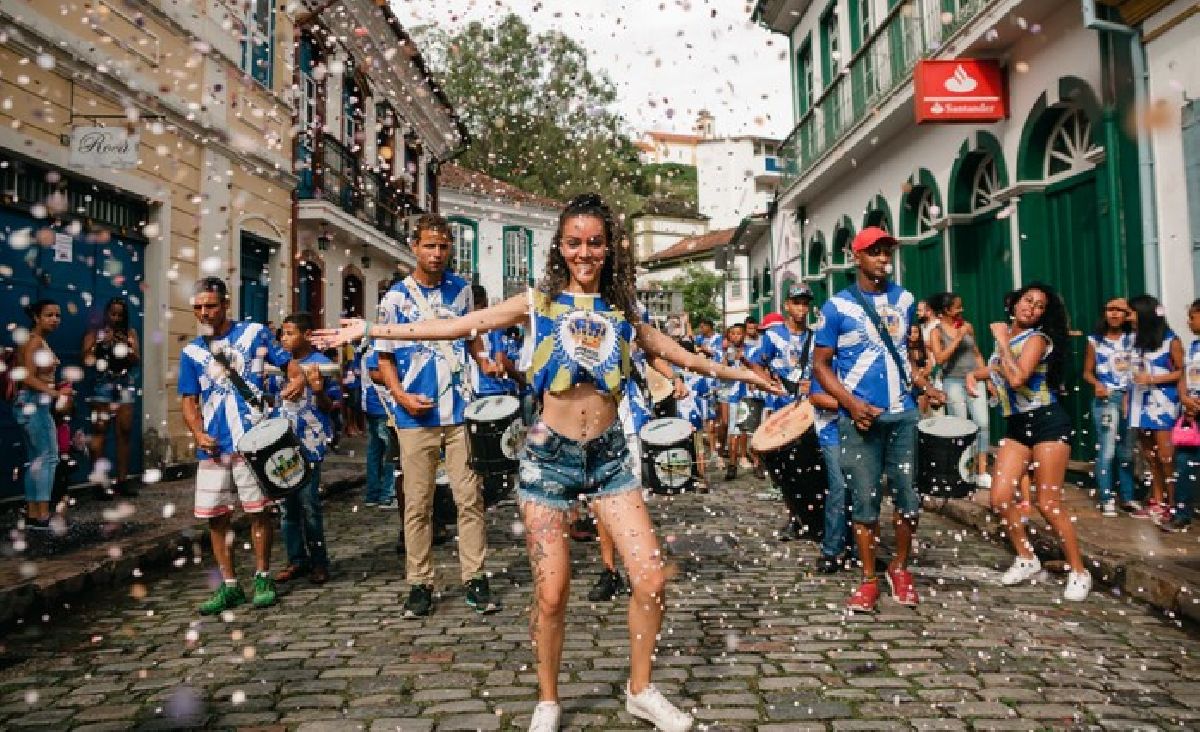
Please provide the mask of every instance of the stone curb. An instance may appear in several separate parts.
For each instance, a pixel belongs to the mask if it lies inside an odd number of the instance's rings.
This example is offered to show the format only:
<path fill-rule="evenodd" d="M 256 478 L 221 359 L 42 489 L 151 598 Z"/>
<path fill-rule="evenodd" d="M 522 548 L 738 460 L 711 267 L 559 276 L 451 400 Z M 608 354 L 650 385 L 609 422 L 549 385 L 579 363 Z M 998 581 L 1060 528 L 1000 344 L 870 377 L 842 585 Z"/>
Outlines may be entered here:
<path fill-rule="evenodd" d="M 158 531 L 150 530 L 142 535 L 133 537 L 117 558 L 110 557 L 103 543 L 79 550 L 80 561 L 75 572 L 46 584 L 34 580 L 0 588 L 0 638 L 6 626 L 35 612 L 55 606 L 87 592 L 105 588 L 124 586 L 133 582 L 135 569 L 147 572 L 165 567 L 180 557 L 191 557 L 197 540 L 204 547 L 210 542 L 206 523 L 198 521 L 185 527 Z M 323 487 L 327 496 L 357 488 L 365 482 L 364 475 L 333 480 Z M 231 523 L 236 532 L 249 528 L 249 516 L 239 512 Z"/>
<path fill-rule="evenodd" d="M 1140 557 L 1116 554 L 1081 538 L 1080 548 L 1096 584 L 1118 590 L 1123 594 L 1146 602 L 1155 607 L 1196 623 L 1200 623 L 1200 588 L 1191 580 L 1173 569 L 1167 560 L 1156 564 Z M 976 530 L 994 542 L 1007 545 L 1007 541 L 1003 536 L 998 518 L 986 507 L 968 500 L 952 499 L 941 505 L 934 505 L 933 510 L 945 517 Z M 1030 536 L 1036 552 L 1043 561 L 1061 561 L 1062 556 L 1056 541 L 1044 520 L 1035 516 L 1030 520 L 1038 529 L 1037 536 Z"/>

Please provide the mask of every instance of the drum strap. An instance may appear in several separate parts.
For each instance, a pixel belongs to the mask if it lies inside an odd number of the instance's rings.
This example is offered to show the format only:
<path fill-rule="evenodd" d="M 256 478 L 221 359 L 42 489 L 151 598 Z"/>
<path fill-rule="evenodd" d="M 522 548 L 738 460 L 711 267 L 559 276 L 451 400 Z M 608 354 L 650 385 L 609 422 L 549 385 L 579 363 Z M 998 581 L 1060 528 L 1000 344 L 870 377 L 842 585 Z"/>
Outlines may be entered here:
<path fill-rule="evenodd" d="M 877 311 L 873 304 L 866 299 L 857 285 L 848 288 L 872 323 L 885 347 L 889 353 L 897 368 L 902 382 L 901 386 L 904 391 L 911 390 L 912 384 L 908 368 L 899 353 L 886 328 L 882 323 Z"/>
<path fill-rule="evenodd" d="M 247 404 L 261 413 L 265 411 L 265 405 L 263 396 L 253 390 L 233 367 L 224 351 L 214 351 L 211 346 L 211 341 L 205 339 L 205 345 L 214 360 L 223 367 L 233 386 Z"/>

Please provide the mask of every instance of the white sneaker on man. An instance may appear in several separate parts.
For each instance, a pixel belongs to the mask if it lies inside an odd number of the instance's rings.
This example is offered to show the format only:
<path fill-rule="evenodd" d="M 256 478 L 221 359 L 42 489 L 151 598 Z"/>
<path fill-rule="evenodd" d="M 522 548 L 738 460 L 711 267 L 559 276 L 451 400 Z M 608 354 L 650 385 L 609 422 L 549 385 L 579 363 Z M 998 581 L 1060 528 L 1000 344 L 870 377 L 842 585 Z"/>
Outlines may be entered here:
<path fill-rule="evenodd" d="M 552 701 L 543 701 L 536 705 L 529 727 L 529 732 L 558 732 L 562 710 L 561 705 Z"/>
<path fill-rule="evenodd" d="M 626 709 L 633 716 L 648 722 L 664 732 L 686 732 L 691 729 L 694 722 L 693 718 L 676 707 L 662 695 L 652 683 L 638 694 L 632 694 L 627 684 L 626 691 L 627 696 Z"/>
<path fill-rule="evenodd" d="M 1089 594 L 1092 584 L 1092 578 L 1089 572 L 1085 571 L 1081 572 L 1069 572 L 1067 585 L 1063 596 L 1065 600 L 1077 602 L 1085 600 Z"/>
<path fill-rule="evenodd" d="M 1101 509 L 1103 517 L 1114 517 L 1118 516 L 1116 501 L 1111 499 L 1102 503 Z"/>
<path fill-rule="evenodd" d="M 1029 558 L 1025 558 L 1018 556 L 1010 567 L 1002 576 L 1000 581 L 1002 585 L 1007 586 L 1016 585 L 1031 579 L 1041 571 L 1042 567 L 1040 561 L 1037 557 Z"/>

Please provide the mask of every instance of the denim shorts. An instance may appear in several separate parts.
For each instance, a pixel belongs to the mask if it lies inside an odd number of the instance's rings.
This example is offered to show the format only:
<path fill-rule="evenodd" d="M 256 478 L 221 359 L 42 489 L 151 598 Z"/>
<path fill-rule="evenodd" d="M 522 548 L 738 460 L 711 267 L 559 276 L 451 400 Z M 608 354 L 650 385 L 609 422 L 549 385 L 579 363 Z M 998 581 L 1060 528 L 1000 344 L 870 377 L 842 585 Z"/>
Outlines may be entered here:
<path fill-rule="evenodd" d="M 88 401 L 98 404 L 127 404 L 131 405 L 136 403 L 136 386 L 132 377 L 126 375 L 110 379 L 97 380 L 95 387 L 95 395 Z"/>
<path fill-rule="evenodd" d="M 1030 448 L 1042 443 L 1061 442 L 1070 445 L 1072 441 L 1073 426 L 1069 415 L 1060 403 L 1056 402 L 1027 412 L 1015 413 L 1007 417 L 1005 437 Z"/>
<path fill-rule="evenodd" d="M 628 448 L 620 420 L 615 420 L 603 434 L 584 443 L 562 436 L 540 422 L 531 427 L 520 462 L 518 497 L 520 502 L 529 501 L 560 510 L 570 510 L 578 500 L 611 495 L 641 489 L 640 467 Z"/>

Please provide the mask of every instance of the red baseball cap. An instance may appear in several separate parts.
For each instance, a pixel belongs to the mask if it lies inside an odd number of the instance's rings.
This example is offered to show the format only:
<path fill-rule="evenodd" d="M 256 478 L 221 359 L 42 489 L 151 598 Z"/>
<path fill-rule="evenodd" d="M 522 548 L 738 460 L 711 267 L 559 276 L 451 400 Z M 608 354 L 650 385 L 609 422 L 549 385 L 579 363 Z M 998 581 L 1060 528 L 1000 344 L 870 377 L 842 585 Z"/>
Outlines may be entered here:
<path fill-rule="evenodd" d="M 878 243 L 888 244 L 893 246 L 897 245 L 896 239 L 886 231 L 879 227 L 866 227 L 859 232 L 854 238 L 852 244 L 852 251 L 859 252 L 868 249 Z"/>
<path fill-rule="evenodd" d="M 780 313 L 772 312 L 766 315 L 762 318 L 761 325 L 763 327 L 769 327 L 777 324 L 781 324 L 785 321 Z"/>

